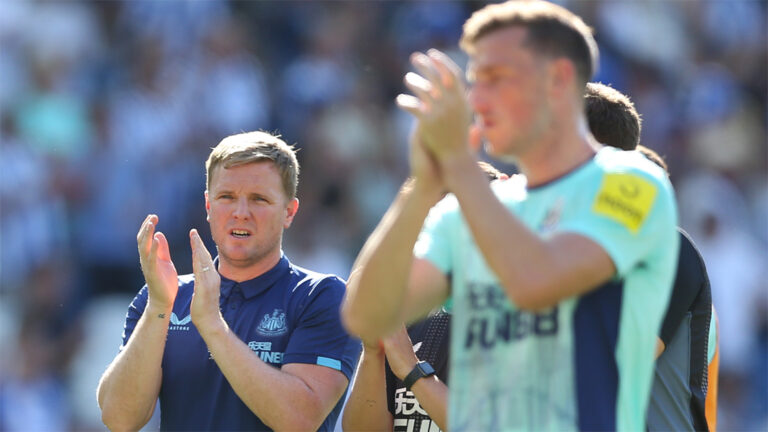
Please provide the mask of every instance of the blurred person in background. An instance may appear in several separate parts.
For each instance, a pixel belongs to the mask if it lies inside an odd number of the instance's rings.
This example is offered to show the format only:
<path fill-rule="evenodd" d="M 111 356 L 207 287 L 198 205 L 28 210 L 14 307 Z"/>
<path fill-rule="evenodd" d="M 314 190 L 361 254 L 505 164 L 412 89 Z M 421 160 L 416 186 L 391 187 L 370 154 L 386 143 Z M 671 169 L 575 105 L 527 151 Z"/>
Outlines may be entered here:
<path fill-rule="evenodd" d="M 23 315 L 13 358 L 15 366 L 8 376 L 0 377 L 0 431 L 61 431 L 70 430 L 72 418 L 65 385 L 55 366 L 59 347 L 50 331 L 46 327 L 45 316 L 36 314 L 32 311 L 28 311 Z"/>
<path fill-rule="evenodd" d="M 369 344 L 444 301 L 449 294 L 453 300 L 449 424 L 452 430 L 532 429 L 644 429 L 652 376 L 656 336 L 671 290 L 677 253 L 676 208 L 672 189 L 664 172 L 639 154 L 599 146 L 587 131 L 583 105 L 583 91 L 596 66 L 597 48 L 591 32 L 579 17 L 558 6 L 543 1 L 498 3 L 479 10 L 465 23 L 462 46 L 470 57 L 468 74 L 473 84 L 466 99 L 459 67 L 438 50 L 412 55 L 412 63 L 422 75 L 406 74 L 406 84 L 417 96 L 400 96 L 397 103 L 419 120 L 411 144 L 412 184 L 402 190 L 360 253 L 351 274 L 342 313 L 348 328 Z M 524 176 L 489 187 L 470 149 L 483 136 L 488 152 L 498 158 L 514 159 Z M 445 188 L 453 193 L 430 212 Z M 477 114 L 477 124 L 470 128 L 470 108 Z"/>
<path fill-rule="evenodd" d="M 294 430 L 333 430 L 360 346 L 342 329 L 338 311 L 345 283 L 335 276 L 309 271 L 291 264 L 282 252 L 282 232 L 290 226 L 300 206 L 296 197 L 299 168 L 293 149 L 277 137 L 262 131 L 228 136 L 212 151 L 206 163 L 207 182 L 205 206 L 218 257 L 213 261 L 196 230 L 190 232 L 194 275 L 178 276 L 164 235 L 156 230 L 158 216 L 148 215 L 137 236 L 141 265 L 147 282 L 129 308 L 120 352 L 104 374 L 97 390 L 104 423 L 112 430 L 139 429 L 151 418 L 159 396 L 162 430 L 262 430 L 267 428 Z"/>
<path fill-rule="evenodd" d="M 343 418 L 343 429 L 350 431 L 376 430 L 413 431 L 447 430 L 447 416 L 450 315 L 446 310 L 440 309 L 427 317 L 373 344 L 365 343 Z M 415 370 L 419 372 L 411 374 Z"/>
<path fill-rule="evenodd" d="M 83 335 L 83 330 L 79 314 L 82 304 L 81 298 L 76 294 L 72 262 L 61 252 L 60 256 L 37 265 L 22 294 L 22 299 L 16 306 L 20 321 L 13 343 L 5 347 L 5 353 L 0 359 L 0 363 L 10 360 L 13 367 L 7 371 L 0 370 L 0 431 L 63 431 L 72 429 L 75 425 L 67 388 L 67 373 L 75 353 L 79 350 Z"/>
<path fill-rule="evenodd" d="M 768 365 L 755 356 L 759 341 L 757 330 L 768 302 L 768 290 L 766 286 L 766 251 L 749 231 L 743 196 L 728 177 L 711 172 L 697 172 L 680 181 L 679 194 L 682 206 L 686 211 L 689 228 L 706 263 L 713 301 L 717 308 L 720 338 L 719 407 L 718 423 L 723 430 L 745 429 L 764 413 L 768 412 L 765 408 L 768 382 L 759 378 L 765 376 Z M 718 199 L 702 199 L 710 194 Z"/>
<path fill-rule="evenodd" d="M 680 246 L 676 275 L 670 302 L 659 333 L 654 380 L 648 412 L 648 430 L 654 431 L 677 430 L 716 430 L 716 420 L 719 356 L 717 322 L 705 262 L 689 234 L 679 228 Z M 662 158 L 652 150 L 639 144 L 642 125 L 641 119 L 629 97 L 609 86 L 599 83 L 588 83 L 585 92 L 586 110 L 590 130 L 598 142 L 625 150 L 637 150 L 666 171 L 667 167 Z"/>

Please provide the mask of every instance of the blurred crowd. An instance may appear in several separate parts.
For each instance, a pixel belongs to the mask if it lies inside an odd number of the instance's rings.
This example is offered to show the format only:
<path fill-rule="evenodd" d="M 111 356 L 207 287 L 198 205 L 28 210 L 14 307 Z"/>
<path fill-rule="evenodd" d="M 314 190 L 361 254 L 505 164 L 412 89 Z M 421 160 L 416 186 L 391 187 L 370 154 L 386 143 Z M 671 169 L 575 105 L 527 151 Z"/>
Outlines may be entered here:
<path fill-rule="evenodd" d="M 157 213 L 179 273 L 191 272 L 191 255 L 187 233 L 193 227 L 209 238 L 203 203 L 204 161 L 211 147 L 228 134 L 257 129 L 277 132 L 300 149 L 299 213 L 285 240 L 285 253 L 297 264 L 347 277 L 354 258 L 407 174 L 406 139 L 411 119 L 393 106 L 412 51 L 436 47 L 447 51 L 461 64 L 466 61 L 456 47 L 463 21 L 483 3 L 474 1 L 364 1 L 304 2 L 124 1 L 102 2 L 7 0 L 0 3 L 0 349 L 0 431 L 54 431 L 102 429 L 95 400 L 96 380 L 116 352 L 127 305 L 143 283 L 134 236 L 147 213 Z M 699 245 L 706 261 L 719 318 L 721 358 L 719 426 L 721 430 L 766 430 L 768 426 L 768 192 L 766 3 L 759 1 L 648 2 L 571 0 L 559 2 L 582 16 L 595 30 L 602 54 L 598 79 L 630 95 L 643 117 L 642 143 L 666 157 L 678 195 L 681 223 Z M 497 164 L 510 173 L 515 167 Z"/>

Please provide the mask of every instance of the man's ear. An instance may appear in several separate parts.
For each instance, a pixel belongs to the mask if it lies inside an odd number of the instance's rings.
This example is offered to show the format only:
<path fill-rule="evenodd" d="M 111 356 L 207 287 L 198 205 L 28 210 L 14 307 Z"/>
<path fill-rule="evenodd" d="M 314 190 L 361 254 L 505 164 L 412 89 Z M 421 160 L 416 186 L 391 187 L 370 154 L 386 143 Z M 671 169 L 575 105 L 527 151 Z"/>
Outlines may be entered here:
<path fill-rule="evenodd" d="M 205 202 L 206 216 L 206 220 L 209 221 L 210 221 L 210 206 L 208 190 L 205 190 L 204 193 Z"/>
<path fill-rule="evenodd" d="M 576 68 L 572 61 L 563 57 L 559 57 L 552 60 L 549 65 L 548 69 L 550 89 L 552 95 L 562 97 L 563 94 L 567 92 L 571 92 L 575 85 L 577 78 Z"/>
<path fill-rule="evenodd" d="M 286 217 L 284 223 L 284 228 L 286 229 L 290 227 L 295 216 L 299 208 L 299 200 L 296 198 L 292 198 L 288 203 L 286 209 Z"/>

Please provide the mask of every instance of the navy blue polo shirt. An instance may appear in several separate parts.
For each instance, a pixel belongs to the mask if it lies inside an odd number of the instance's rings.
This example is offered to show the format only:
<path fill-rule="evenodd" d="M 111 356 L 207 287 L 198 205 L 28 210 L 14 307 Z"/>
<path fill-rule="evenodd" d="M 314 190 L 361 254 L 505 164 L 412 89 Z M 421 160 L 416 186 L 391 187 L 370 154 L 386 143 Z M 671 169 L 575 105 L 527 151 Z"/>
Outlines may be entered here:
<path fill-rule="evenodd" d="M 350 381 L 360 350 L 360 343 L 345 332 L 340 321 L 339 310 L 346 284 L 336 276 L 313 272 L 291 264 L 283 255 L 277 265 L 257 278 L 238 283 L 222 276 L 220 306 L 223 317 L 233 332 L 261 359 L 275 367 L 290 363 L 315 364 L 341 371 Z M 161 430 L 264 430 L 268 428 L 238 397 L 210 355 L 206 345 L 191 321 L 190 306 L 194 288 L 194 278 L 192 274 L 179 277 L 179 288 L 173 309 L 162 364 L 163 373 L 160 394 Z M 148 291 L 144 285 L 128 309 L 121 349 L 125 346 L 147 304 Z M 318 430 L 333 430 L 344 400 L 343 396 Z"/>

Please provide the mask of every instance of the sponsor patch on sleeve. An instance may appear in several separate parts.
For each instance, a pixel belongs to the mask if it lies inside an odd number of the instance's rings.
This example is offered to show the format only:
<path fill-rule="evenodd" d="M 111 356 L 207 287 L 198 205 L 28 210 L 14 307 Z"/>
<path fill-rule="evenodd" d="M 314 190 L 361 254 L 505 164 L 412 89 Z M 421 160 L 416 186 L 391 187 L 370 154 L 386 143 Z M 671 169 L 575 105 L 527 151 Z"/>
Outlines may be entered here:
<path fill-rule="evenodd" d="M 622 173 L 612 173 L 604 176 L 599 190 L 593 204 L 593 212 L 605 216 L 627 227 L 632 233 L 636 234 L 648 215 L 657 193 L 657 187 L 652 183 L 638 175 Z"/>

